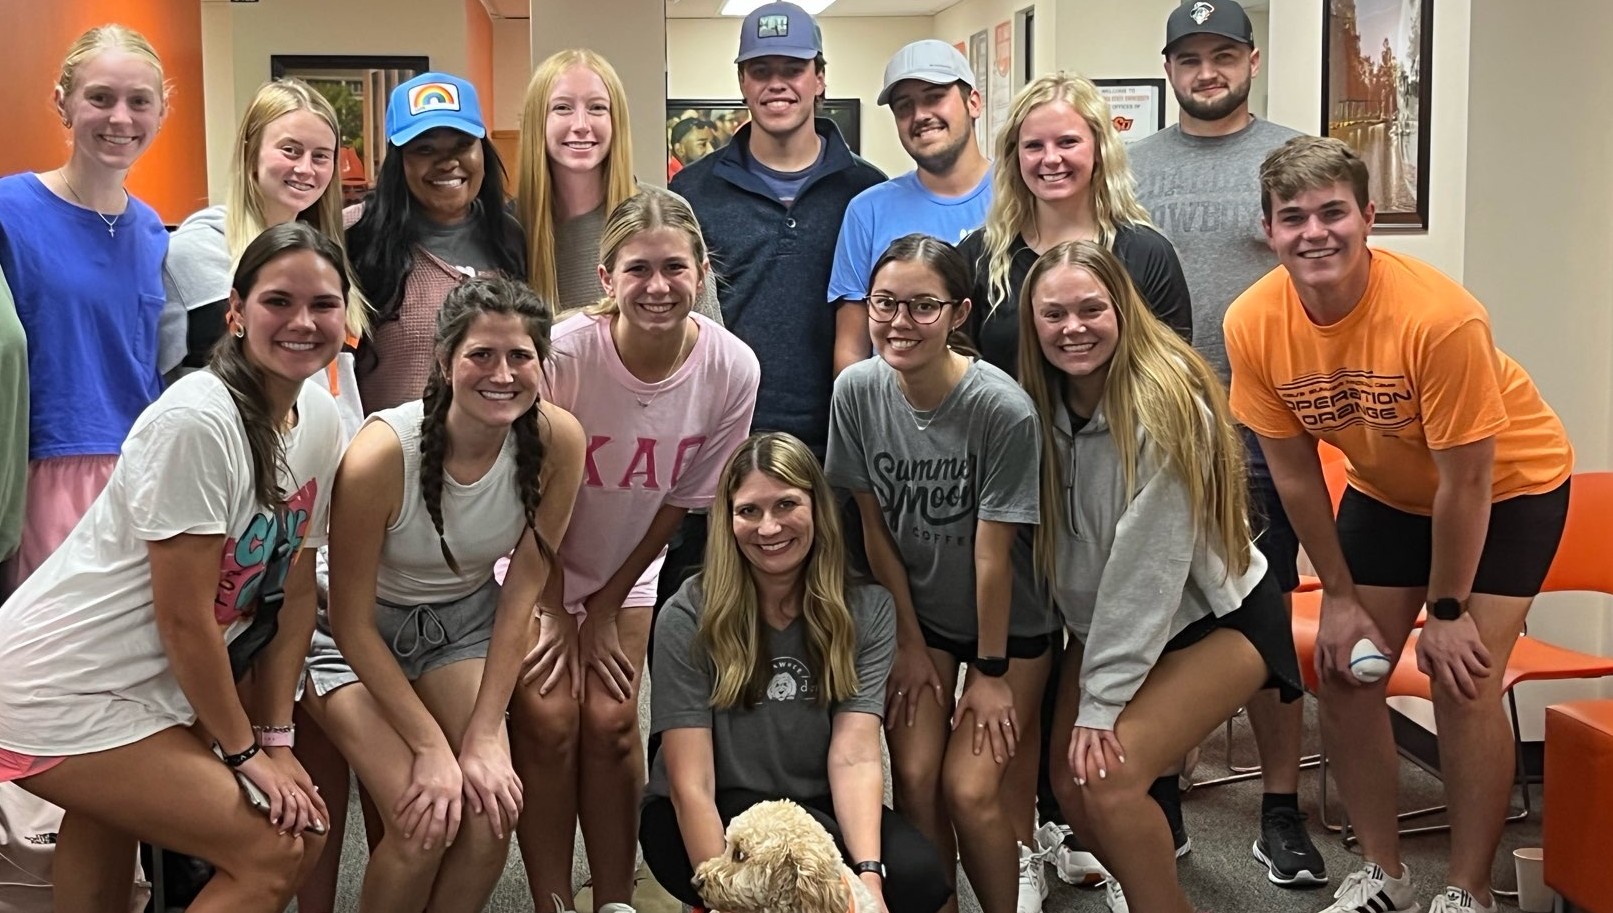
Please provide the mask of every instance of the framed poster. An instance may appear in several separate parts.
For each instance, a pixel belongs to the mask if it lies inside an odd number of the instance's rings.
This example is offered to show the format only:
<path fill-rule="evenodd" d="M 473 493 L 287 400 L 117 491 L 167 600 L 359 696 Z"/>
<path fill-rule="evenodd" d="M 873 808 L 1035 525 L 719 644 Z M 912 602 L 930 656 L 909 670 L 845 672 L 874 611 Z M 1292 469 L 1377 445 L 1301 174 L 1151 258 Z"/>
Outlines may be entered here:
<path fill-rule="evenodd" d="M 272 55 L 270 59 L 271 78 L 294 77 L 303 81 L 326 98 L 335 110 L 341 130 L 338 166 L 344 206 L 358 202 L 372 188 L 388 146 L 385 134 L 385 112 L 391 91 L 400 84 L 431 68 L 426 56 L 292 55 Z"/>
<path fill-rule="evenodd" d="M 668 177 L 712 151 L 725 147 L 736 132 L 750 120 L 750 113 L 741 99 L 667 99 L 667 130 Z M 833 119 L 853 153 L 860 153 L 860 100 L 855 98 L 824 98 L 819 100 L 817 115 Z"/>
<path fill-rule="evenodd" d="M 1109 106 L 1112 122 L 1124 142 L 1130 143 L 1163 129 L 1166 123 L 1165 104 L 1166 81 L 1162 78 L 1141 78 L 1137 79 L 1096 79 L 1092 80 Z"/>
<path fill-rule="evenodd" d="M 995 26 L 993 33 L 993 59 L 989 77 L 990 89 L 989 103 L 983 105 L 989 124 L 989 137 L 996 137 L 1006 121 L 1013 96 L 1011 81 L 1013 53 L 1013 29 L 1011 21 L 1003 21 Z"/>
<path fill-rule="evenodd" d="M 981 95 L 981 116 L 976 119 L 975 128 L 977 142 L 988 158 L 994 154 L 991 145 L 993 134 L 990 128 L 990 108 L 992 100 L 988 35 L 986 30 L 981 30 L 970 36 L 968 57 L 972 71 L 975 77 L 977 89 Z"/>
<path fill-rule="evenodd" d="M 1361 156 L 1369 171 L 1369 195 L 1376 208 L 1376 224 L 1424 231 L 1428 226 L 1433 0 L 1324 0 L 1322 63 L 1322 135 L 1343 139 Z"/>

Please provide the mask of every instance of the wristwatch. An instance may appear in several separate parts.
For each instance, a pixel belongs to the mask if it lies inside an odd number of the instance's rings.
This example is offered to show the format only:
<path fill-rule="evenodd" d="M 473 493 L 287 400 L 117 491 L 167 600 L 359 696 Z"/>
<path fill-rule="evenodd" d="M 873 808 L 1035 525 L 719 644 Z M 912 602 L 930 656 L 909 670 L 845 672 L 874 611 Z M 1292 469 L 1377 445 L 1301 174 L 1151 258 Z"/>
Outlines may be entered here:
<path fill-rule="evenodd" d="M 883 863 L 878 860 L 864 860 L 854 864 L 850 867 L 854 873 L 859 875 L 869 873 L 873 873 L 879 875 L 882 880 L 886 878 L 886 869 Z"/>
<path fill-rule="evenodd" d="M 1451 597 L 1441 597 L 1430 601 L 1427 606 L 1430 617 L 1442 621 L 1455 621 L 1463 614 L 1465 608 L 1462 600 Z"/>
<path fill-rule="evenodd" d="M 975 670 L 988 677 L 999 678 L 1005 675 L 1009 668 L 1009 659 L 1005 657 L 997 657 L 977 656 L 970 664 Z"/>

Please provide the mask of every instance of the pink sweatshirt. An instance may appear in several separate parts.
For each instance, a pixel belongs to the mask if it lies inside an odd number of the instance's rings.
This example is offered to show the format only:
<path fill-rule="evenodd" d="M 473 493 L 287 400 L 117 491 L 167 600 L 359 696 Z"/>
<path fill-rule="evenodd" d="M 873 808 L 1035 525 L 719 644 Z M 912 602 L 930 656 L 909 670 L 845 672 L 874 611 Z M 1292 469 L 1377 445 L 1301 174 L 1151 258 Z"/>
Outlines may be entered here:
<path fill-rule="evenodd" d="M 611 317 L 575 314 L 553 328 L 553 352 L 545 367 L 542 396 L 577 416 L 587 439 L 584 473 L 570 525 L 558 552 L 565 572 L 564 602 L 569 613 L 582 614 L 584 600 L 602 588 L 642 539 L 658 509 L 664 505 L 700 510 L 712 504 L 720 471 L 731 454 L 749 434 L 760 373 L 757 358 L 744 342 L 706 317 L 692 314 L 700 332 L 683 366 L 661 383 L 646 383 L 633 376 L 621 362 L 610 333 Z M 664 550 L 643 573 L 623 605 L 653 606 Z"/>

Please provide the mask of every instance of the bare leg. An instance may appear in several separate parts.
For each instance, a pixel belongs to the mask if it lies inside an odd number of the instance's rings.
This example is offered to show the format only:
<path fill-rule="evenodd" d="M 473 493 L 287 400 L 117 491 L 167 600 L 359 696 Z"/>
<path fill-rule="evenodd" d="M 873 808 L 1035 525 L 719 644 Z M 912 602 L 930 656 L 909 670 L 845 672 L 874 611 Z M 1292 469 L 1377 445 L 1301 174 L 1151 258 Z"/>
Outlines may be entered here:
<path fill-rule="evenodd" d="M 1275 689 L 1257 691 L 1247 702 L 1246 706 L 1262 769 L 1263 790 L 1267 793 L 1292 794 L 1298 791 L 1303 723 L 1303 701 L 1282 704 Z M 1282 594 L 1285 613 L 1292 617 L 1292 594 Z"/>
<path fill-rule="evenodd" d="M 60 826 L 51 867 L 53 887 L 52 896 L 54 909 L 63 913 L 90 911 L 109 913 L 128 913 L 138 841 L 134 837 L 108 825 L 84 812 L 66 812 Z"/>
<path fill-rule="evenodd" d="M 913 725 L 909 727 L 904 720 L 893 721 L 895 727 L 887 729 L 886 736 L 891 756 L 894 806 L 935 846 L 952 887 L 956 869 L 957 844 L 952 825 L 942 798 L 941 781 L 953 697 L 957 681 L 958 663 L 949 653 L 931 649 L 929 654 L 939 673 L 945 706 L 939 706 L 926 696 L 919 702 Z M 940 913 L 956 913 L 958 900 L 954 891 Z"/>
<path fill-rule="evenodd" d="M 308 711 L 299 703 L 294 713 L 297 735 L 296 756 L 324 798 L 329 812 L 325 849 L 319 856 L 308 876 L 296 891 L 299 913 L 334 913 L 347 815 L 350 779 L 347 762 Z"/>
<path fill-rule="evenodd" d="M 526 871 L 535 909 L 546 913 L 552 909 L 551 894 L 560 898 L 566 910 L 574 909 L 571 878 L 578 810 L 578 746 L 580 722 L 580 705 L 571 695 L 570 672 L 545 696 L 539 696 L 537 684 L 516 687 L 511 706 L 512 718 L 510 729 L 513 761 L 523 783 L 525 808 L 517 827 L 518 844 Z M 575 625 L 569 616 L 556 621 Z M 545 615 L 542 620 L 547 623 L 552 616 Z"/>
<path fill-rule="evenodd" d="M 592 898 L 595 911 L 607 903 L 631 903 L 638 836 L 638 808 L 645 781 L 642 744 L 639 733 L 638 692 L 642 682 L 643 661 L 653 610 L 650 606 L 623 607 L 616 616 L 620 643 L 637 673 L 630 696 L 622 703 L 607 694 L 592 671 L 581 711 L 579 789 L 579 815 L 592 877 Z"/>

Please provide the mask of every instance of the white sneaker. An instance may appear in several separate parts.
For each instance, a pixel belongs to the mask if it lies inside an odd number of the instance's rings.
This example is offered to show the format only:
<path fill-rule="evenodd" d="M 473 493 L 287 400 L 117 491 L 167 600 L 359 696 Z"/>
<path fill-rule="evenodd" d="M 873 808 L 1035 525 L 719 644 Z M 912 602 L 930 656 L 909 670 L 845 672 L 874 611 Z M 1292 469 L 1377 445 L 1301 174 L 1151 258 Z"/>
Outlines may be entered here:
<path fill-rule="evenodd" d="M 1129 906 L 1119 882 L 1111 875 L 1105 878 L 1103 885 L 1107 907 L 1112 913 L 1129 913 Z"/>
<path fill-rule="evenodd" d="M 1041 853 L 1034 852 L 1023 844 L 1017 844 L 1019 852 L 1018 895 L 1015 913 L 1041 913 L 1043 900 L 1047 897 L 1048 889 L 1043 868 L 1043 857 Z"/>
<path fill-rule="evenodd" d="M 1418 913 L 1422 907 L 1412 899 L 1412 882 L 1408 868 L 1403 865 L 1401 876 L 1392 879 L 1377 863 L 1368 863 L 1364 868 L 1348 875 L 1334 895 L 1336 901 L 1319 913 Z M 1453 911 L 1460 911 L 1462 907 L 1449 907 Z"/>
<path fill-rule="evenodd" d="M 1095 887 L 1109 875 L 1093 854 L 1080 847 L 1068 826 L 1049 822 L 1042 825 L 1036 833 L 1037 842 L 1045 858 L 1050 861 L 1058 878 L 1068 884 L 1081 887 Z"/>
<path fill-rule="evenodd" d="M 560 898 L 558 894 L 551 893 L 551 900 L 555 913 L 576 913 L 576 911 L 568 909 Z"/>
<path fill-rule="evenodd" d="M 1487 906 L 1480 906 L 1470 893 L 1464 889 L 1454 886 L 1447 886 L 1443 894 L 1434 898 L 1429 907 L 1429 913 L 1497 913 L 1498 904 L 1493 895 L 1491 904 Z"/>
<path fill-rule="evenodd" d="M 602 904 L 594 913 L 637 913 L 634 907 L 628 904 L 617 902 Z"/>

